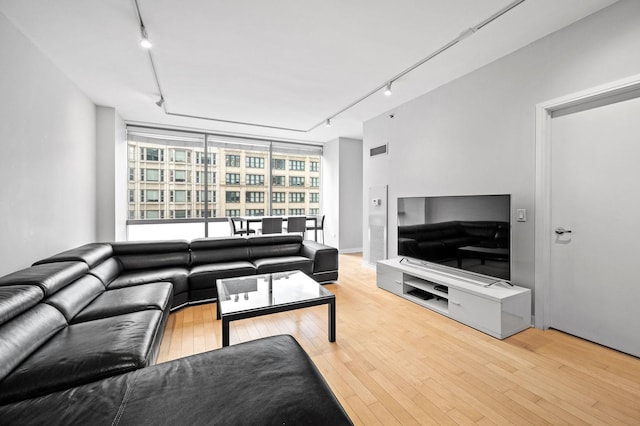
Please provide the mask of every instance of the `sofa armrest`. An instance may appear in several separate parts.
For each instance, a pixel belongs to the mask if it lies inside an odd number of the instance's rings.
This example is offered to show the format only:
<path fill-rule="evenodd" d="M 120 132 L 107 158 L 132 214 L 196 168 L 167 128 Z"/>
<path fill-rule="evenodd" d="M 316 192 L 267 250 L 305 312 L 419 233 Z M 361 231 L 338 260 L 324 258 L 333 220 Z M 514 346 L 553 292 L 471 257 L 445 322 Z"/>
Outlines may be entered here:
<path fill-rule="evenodd" d="M 313 270 L 314 274 L 323 272 L 336 271 L 338 270 L 338 252 L 336 248 L 313 241 L 309 240 L 303 240 L 301 251 L 302 255 L 313 261 Z"/>

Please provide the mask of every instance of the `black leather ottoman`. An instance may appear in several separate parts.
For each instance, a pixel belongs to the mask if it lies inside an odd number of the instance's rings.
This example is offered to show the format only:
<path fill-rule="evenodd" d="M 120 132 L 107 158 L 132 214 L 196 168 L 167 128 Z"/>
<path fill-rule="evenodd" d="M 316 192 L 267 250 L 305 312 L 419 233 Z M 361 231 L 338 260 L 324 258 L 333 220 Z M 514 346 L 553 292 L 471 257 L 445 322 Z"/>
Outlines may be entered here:
<path fill-rule="evenodd" d="M 176 424 L 284 425 L 304 424 L 315 425 L 351 425 L 351 421 L 311 360 L 292 336 L 281 335 L 248 342 L 152 366 L 85 385 L 0 407 L 0 418 L 4 424 L 103 424 L 140 425 Z"/>

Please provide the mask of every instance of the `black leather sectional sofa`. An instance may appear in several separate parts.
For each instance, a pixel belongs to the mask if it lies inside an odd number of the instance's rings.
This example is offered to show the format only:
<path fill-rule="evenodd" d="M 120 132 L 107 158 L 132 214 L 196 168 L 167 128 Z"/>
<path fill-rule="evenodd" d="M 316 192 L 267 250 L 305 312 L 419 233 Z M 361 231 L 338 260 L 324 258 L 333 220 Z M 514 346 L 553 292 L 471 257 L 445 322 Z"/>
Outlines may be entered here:
<path fill-rule="evenodd" d="M 291 337 L 281 336 L 218 350 L 154 366 L 169 311 L 186 304 L 216 299 L 215 283 L 218 278 L 300 269 L 322 283 L 337 279 L 337 250 L 293 235 L 278 235 L 242 238 L 203 239 L 188 241 L 92 243 L 38 261 L 33 266 L 0 278 L 0 423 L 134 424 L 183 423 L 196 424 L 229 423 L 295 423 L 300 413 L 348 425 L 349 419 L 306 354 Z M 296 387 L 279 372 L 300 379 Z M 307 391 L 312 399 L 311 408 L 305 396 Z"/>
<path fill-rule="evenodd" d="M 494 221 L 448 221 L 439 223 L 398 226 L 398 255 L 407 256 L 425 260 L 439 260 L 455 258 L 458 247 L 473 246 L 489 248 L 508 248 L 510 239 L 509 232 L 509 223 Z"/>

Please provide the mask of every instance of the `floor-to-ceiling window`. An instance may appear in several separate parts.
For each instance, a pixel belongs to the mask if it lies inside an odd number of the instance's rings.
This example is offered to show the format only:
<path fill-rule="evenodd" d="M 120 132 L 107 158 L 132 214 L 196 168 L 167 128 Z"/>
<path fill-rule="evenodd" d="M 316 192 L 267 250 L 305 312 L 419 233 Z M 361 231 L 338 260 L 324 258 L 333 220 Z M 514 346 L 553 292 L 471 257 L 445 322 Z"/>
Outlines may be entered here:
<path fill-rule="evenodd" d="M 241 138 L 194 132 L 188 132 L 129 126 L 128 131 L 128 211 L 127 232 L 129 240 L 168 238 L 191 239 L 206 236 L 221 236 L 229 233 L 226 217 L 281 215 L 319 215 L 321 210 L 320 183 L 322 147 L 318 145 Z"/>

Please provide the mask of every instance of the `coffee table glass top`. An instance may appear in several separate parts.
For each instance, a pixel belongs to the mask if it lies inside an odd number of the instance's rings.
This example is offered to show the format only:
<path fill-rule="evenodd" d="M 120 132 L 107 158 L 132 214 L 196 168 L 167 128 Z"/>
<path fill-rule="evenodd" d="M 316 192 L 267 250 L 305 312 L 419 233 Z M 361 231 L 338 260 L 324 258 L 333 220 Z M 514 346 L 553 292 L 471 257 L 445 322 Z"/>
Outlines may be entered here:
<path fill-rule="evenodd" d="M 218 280 L 217 284 L 219 309 L 221 314 L 236 313 L 246 311 L 258 310 L 307 301 L 335 297 L 332 293 L 307 275 L 300 271 L 285 272 L 224 279 Z"/>

